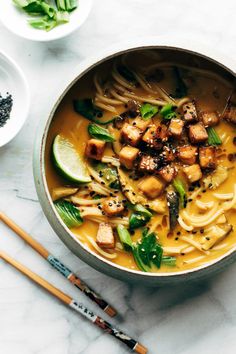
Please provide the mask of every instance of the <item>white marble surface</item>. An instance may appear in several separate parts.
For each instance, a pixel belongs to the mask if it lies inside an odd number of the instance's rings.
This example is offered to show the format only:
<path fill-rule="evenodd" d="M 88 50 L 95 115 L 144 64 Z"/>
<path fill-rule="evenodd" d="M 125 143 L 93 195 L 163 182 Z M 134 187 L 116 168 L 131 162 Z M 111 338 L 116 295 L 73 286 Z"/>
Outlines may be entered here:
<path fill-rule="evenodd" d="M 137 38 L 147 35 L 190 36 L 217 48 L 233 58 L 236 54 L 235 0 L 220 1 L 210 0 L 201 1 L 175 0 L 158 1 L 154 0 L 95 0 L 93 9 L 87 21 L 80 30 L 67 38 L 53 43 L 35 43 L 18 38 L 11 34 L 0 25 L 0 48 L 14 58 L 23 69 L 28 79 L 32 96 L 32 102 L 28 121 L 16 139 L 5 147 L 0 149 L 0 208 L 6 212 L 64 262 L 83 275 L 83 279 L 114 304 L 122 317 L 119 321 L 119 326 L 149 347 L 150 353 L 167 354 L 231 354 L 236 352 L 236 264 L 210 280 L 196 285 L 189 285 L 168 289 L 147 289 L 127 284 L 109 278 L 97 272 L 82 262 L 69 252 L 52 230 L 42 212 L 35 192 L 32 173 L 32 151 L 38 122 L 50 101 L 54 89 L 67 72 L 83 59 L 114 43 L 129 38 Z M 113 354 L 128 353 L 124 347 L 41 290 L 9 266 L 0 261 L 0 354 L 85 354 L 104 353 Z M 0 247 L 62 289 L 96 310 L 96 308 L 34 252 L 2 224 L 0 224 Z"/>

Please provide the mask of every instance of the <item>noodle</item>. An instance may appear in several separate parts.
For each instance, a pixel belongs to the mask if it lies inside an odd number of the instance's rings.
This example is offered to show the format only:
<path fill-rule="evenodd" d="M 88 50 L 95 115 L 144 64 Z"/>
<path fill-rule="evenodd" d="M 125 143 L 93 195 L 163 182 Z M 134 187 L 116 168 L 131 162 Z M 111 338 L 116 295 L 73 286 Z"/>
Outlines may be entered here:
<path fill-rule="evenodd" d="M 99 102 L 95 97 L 95 102 L 96 106 L 100 108 L 113 113 L 117 113 L 116 109 L 113 107 L 109 105 L 104 105 L 106 104 Z"/>
<path fill-rule="evenodd" d="M 96 89 L 100 95 L 103 95 L 103 91 L 100 84 L 99 85 L 97 74 L 95 74 L 94 77 L 94 84 L 96 88 Z"/>
<path fill-rule="evenodd" d="M 99 247 L 92 237 L 91 237 L 87 235 L 86 236 L 86 237 L 95 249 L 101 254 L 105 257 L 111 259 L 113 259 L 117 257 L 117 254 L 115 253 L 110 253 L 106 252 L 101 248 Z"/>
<path fill-rule="evenodd" d="M 136 95 L 133 93 L 124 92 L 124 95 L 130 98 L 134 99 L 138 100 L 137 101 L 150 103 L 155 105 L 164 106 L 166 105 L 166 102 L 161 100 L 154 99 L 146 97 L 144 97 Z"/>
<path fill-rule="evenodd" d="M 195 200 L 197 201 L 195 202 L 199 209 L 204 210 L 210 209 L 214 207 L 215 204 L 214 201 L 207 202 L 203 202 L 199 200 Z"/>
<path fill-rule="evenodd" d="M 196 257 L 188 260 L 184 260 L 183 263 L 186 264 L 190 264 L 195 263 L 199 261 L 204 259 L 205 258 L 207 257 L 205 256 L 198 256 L 200 257 Z"/>
<path fill-rule="evenodd" d="M 118 72 L 116 68 L 114 66 L 114 68 L 111 74 L 112 74 L 112 75 L 115 80 L 116 81 L 121 85 L 130 90 L 133 90 L 134 86 L 135 85 L 132 85 L 125 80 Z"/>
<path fill-rule="evenodd" d="M 196 248 L 200 251 L 206 254 L 209 254 L 209 251 L 207 251 L 203 250 L 201 244 L 198 242 L 194 240 L 187 236 L 181 236 L 180 239 L 190 244 Z"/>
<path fill-rule="evenodd" d="M 229 200 L 233 198 L 234 194 L 232 193 L 227 193 L 223 194 L 225 193 L 222 194 L 218 193 L 214 193 L 213 196 L 214 196 L 218 199 L 223 200 Z"/>
<path fill-rule="evenodd" d="M 233 198 L 230 202 L 226 202 L 222 204 L 222 206 L 224 210 L 225 211 L 230 209 L 234 207 L 236 203 L 236 183 L 234 186 L 234 194 Z"/>
<path fill-rule="evenodd" d="M 180 226 L 187 231 L 191 231 L 193 230 L 193 226 L 187 225 L 183 220 L 181 216 L 179 214 L 178 221 Z"/>
<path fill-rule="evenodd" d="M 91 200 L 87 199 L 79 198 L 75 196 L 71 196 L 73 197 L 70 197 L 71 201 L 75 204 L 84 205 L 90 205 L 99 204 L 104 201 L 104 198 L 97 199 L 93 199 Z"/>
<path fill-rule="evenodd" d="M 118 159 L 113 157 L 108 156 L 104 156 L 101 161 L 104 163 L 109 163 L 116 167 L 120 167 L 120 163 Z"/>
<path fill-rule="evenodd" d="M 89 184 L 89 188 L 93 191 L 97 193 L 102 195 L 109 196 L 110 194 L 110 190 L 103 186 L 95 182 L 92 182 Z"/>
<path fill-rule="evenodd" d="M 117 100 L 109 98 L 103 95 L 101 95 L 97 93 L 96 95 L 96 99 L 101 101 L 110 105 L 120 105 L 123 103 L 119 100 Z"/>
<path fill-rule="evenodd" d="M 116 98 L 120 101 L 126 104 L 127 102 L 128 104 L 129 99 L 124 97 L 120 95 L 113 89 L 111 89 L 110 92 L 111 95 Z"/>

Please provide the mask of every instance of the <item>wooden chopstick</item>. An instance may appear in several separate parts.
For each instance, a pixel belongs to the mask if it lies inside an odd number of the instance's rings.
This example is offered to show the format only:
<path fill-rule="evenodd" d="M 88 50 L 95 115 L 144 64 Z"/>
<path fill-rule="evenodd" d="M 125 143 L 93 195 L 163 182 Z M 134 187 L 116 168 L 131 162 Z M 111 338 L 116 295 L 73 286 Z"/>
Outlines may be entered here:
<path fill-rule="evenodd" d="M 103 299 L 95 292 L 83 282 L 67 267 L 51 254 L 37 241 L 33 237 L 27 233 L 19 226 L 12 220 L 6 215 L 2 212 L 0 212 L 0 219 L 29 245 L 36 251 L 45 259 L 60 273 L 71 282 L 74 286 L 80 290 L 88 297 L 94 302 L 107 314 L 112 317 L 116 315 L 116 310 Z"/>
<path fill-rule="evenodd" d="M 88 309 L 82 304 L 77 302 L 72 298 L 68 295 L 63 292 L 29 269 L 17 261 L 12 258 L 4 252 L 0 251 L 0 257 L 5 261 L 10 264 L 22 273 L 53 295 L 59 299 L 67 305 L 73 309 L 78 312 L 104 331 L 111 335 L 122 342 L 132 350 L 137 353 L 142 354 L 146 354 L 147 350 L 144 346 L 121 331 L 117 329 L 112 325 L 98 316 Z"/>

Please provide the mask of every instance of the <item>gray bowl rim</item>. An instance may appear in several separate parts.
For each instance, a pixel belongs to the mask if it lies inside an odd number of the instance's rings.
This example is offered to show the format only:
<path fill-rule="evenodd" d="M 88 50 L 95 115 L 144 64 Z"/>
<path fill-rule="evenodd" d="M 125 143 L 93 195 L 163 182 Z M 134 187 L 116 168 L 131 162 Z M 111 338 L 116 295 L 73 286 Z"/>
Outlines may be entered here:
<path fill-rule="evenodd" d="M 97 66 L 106 61 L 128 52 L 146 49 L 166 49 L 189 53 L 205 59 L 209 62 L 214 63 L 232 75 L 236 77 L 235 70 L 231 68 L 236 66 L 235 62 L 216 51 L 210 53 L 209 48 L 203 44 L 195 42 L 187 46 L 181 40 L 168 43 L 167 39 L 160 39 L 153 38 L 134 42 L 129 42 L 112 47 L 98 55 L 88 60 L 83 61 L 57 90 L 54 96 L 53 104 L 50 105 L 45 124 L 45 118 L 44 116 L 37 132 L 34 151 L 33 166 L 35 185 L 39 200 L 45 215 L 55 232 L 67 247 L 82 260 L 97 270 L 108 275 L 119 279 L 156 285 L 175 284 L 184 281 L 193 279 L 197 280 L 218 272 L 233 262 L 236 258 L 236 246 L 221 256 L 213 260 L 198 267 L 181 271 L 168 273 L 164 272 L 154 273 L 149 272 L 145 273 L 120 266 L 87 249 L 63 223 L 57 213 L 50 196 L 46 181 L 44 161 L 45 147 L 49 128 L 56 110 L 65 96 L 81 77 Z"/>

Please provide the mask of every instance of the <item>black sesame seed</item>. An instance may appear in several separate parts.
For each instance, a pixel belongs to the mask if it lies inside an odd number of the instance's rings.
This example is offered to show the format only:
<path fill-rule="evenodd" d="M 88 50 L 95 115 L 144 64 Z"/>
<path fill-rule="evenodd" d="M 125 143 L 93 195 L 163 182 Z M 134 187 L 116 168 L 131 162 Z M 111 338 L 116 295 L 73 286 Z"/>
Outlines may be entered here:
<path fill-rule="evenodd" d="M 3 98 L 0 94 L 0 127 L 3 127 L 6 123 L 7 121 L 10 117 L 11 109 L 12 111 L 13 101 L 12 97 L 8 92 L 5 98 Z"/>

